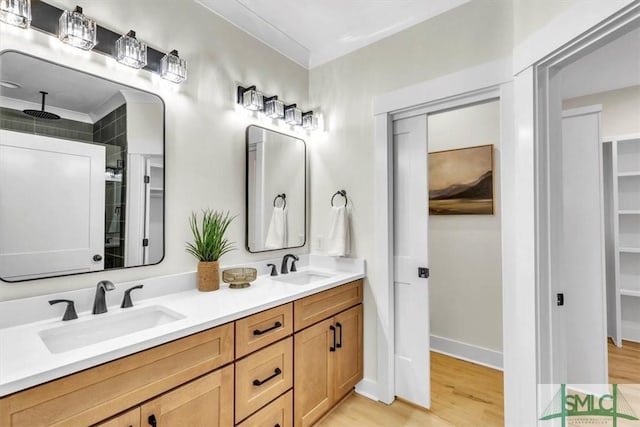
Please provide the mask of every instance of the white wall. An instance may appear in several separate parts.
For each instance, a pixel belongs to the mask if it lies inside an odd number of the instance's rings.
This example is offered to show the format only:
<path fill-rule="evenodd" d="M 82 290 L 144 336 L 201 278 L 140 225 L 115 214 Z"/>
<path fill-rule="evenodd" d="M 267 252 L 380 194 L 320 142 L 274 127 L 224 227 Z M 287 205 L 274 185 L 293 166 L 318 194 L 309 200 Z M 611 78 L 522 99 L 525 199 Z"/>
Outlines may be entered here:
<path fill-rule="evenodd" d="M 640 133 L 640 86 L 633 86 L 631 87 L 563 100 L 563 110 L 599 104 L 603 106 L 601 119 L 602 135 L 604 138 L 612 136 L 635 133 Z"/>
<path fill-rule="evenodd" d="M 304 109 L 307 105 L 308 87 L 308 71 L 297 65 L 194 2 L 163 0 L 109 0 L 87 0 L 82 5 L 86 14 L 112 30 L 124 33 L 133 28 L 150 46 L 163 51 L 177 49 L 188 62 L 188 81 L 177 86 L 145 71 L 138 71 L 125 67 L 102 55 L 73 48 L 35 30 L 24 30 L 0 24 L 0 50 L 15 49 L 161 95 L 166 105 L 166 184 L 165 258 L 161 265 L 12 284 L 0 283 L 0 300 L 4 300 L 94 286 L 99 280 L 126 281 L 196 269 L 196 260 L 184 251 L 185 241 L 191 239 L 187 221 L 191 211 L 208 207 L 225 210 L 238 215 L 230 227 L 229 238 L 237 243 L 238 250 L 228 254 L 222 260 L 223 264 L 272 258 L 280 252 L 250 255 L 244 248 L 245 184 L 245 127 L 258 121 L 252 115 L 239 111 L 235 104 L 237 83 L 254 84 L 268 93 L 277 93 L 284 99 L 298 102 Z M 76 3 L 66 0 L 55 3 L 60 7 L 73 8 Z M 302 248 L 290 252 L 303 253 L 308 249 Z M 289 132 L 286 127 L 277 130 Z"/>
<path fill-rule="evenodd" d="M 313 137 L 310 144 L 311 158 L 311 226 L 312 252 L 323 253 L 325 249 L 318 246 L 319 235 L 326 238 L 331 196 L 336 190 L 346 189 L 352 216 L 352 256 L 372 260 L 374 251 L 373 230 L 374 213 L 372 209 L 376 189 L 373 185 L 374 163 L 374 121 L 372 100 L 375 96 L 416 83 L 509 56 L 512 48 L 512 11 L 510 2 L 476 1 L 464 5 L 348 55 L 310 70 L 310 105 L 321 107 L 327 132 Z M 377 322 L 376 304 L 371 288 L 387 286 L 385 278 L 377 278 L 369 265 L 364 296 L 365 378 L 373 382 L 377 381 Z"/>
<path fill-rule="evenodd" d="M 436 336 L 502 352 L 502 312 L 500 186 L 500 101 L 485 103 L 428 116 L 428 148 L 430 152 L 490 144 L 494 144 L 494 215 L 430 215 L 429 220 L 429 257 L 430 277 L 429 281 L 430 301 L 431 334 Z"/>

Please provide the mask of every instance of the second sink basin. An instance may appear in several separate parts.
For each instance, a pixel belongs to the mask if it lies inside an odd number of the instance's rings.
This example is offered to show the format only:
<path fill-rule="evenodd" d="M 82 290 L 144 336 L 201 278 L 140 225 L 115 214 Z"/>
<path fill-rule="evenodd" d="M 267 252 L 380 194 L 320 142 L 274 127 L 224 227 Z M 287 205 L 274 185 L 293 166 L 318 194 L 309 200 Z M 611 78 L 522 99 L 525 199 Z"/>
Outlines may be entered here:
<path fill-rule="evenodd" d="M 332 277 L 332 275 L 325 273 L 313 271 L 301 271 L 275 277 L 272 279 L 283 282 L 300 285 L 306 285 Z"/>
<path fill-rule="evenodd" d="M 178 320 L 183 319 L 185 316 L 161 306 L 151 306 L 138 309 L 132 309 L 118 313 L 99 316 L 87 321 L 77 323 L 73 322 L 54 328 L 43 330 L 38 333 L 40 337 L 51 353 L 60 353 L 98 343 L 107 340 L 147 329 Z"/>

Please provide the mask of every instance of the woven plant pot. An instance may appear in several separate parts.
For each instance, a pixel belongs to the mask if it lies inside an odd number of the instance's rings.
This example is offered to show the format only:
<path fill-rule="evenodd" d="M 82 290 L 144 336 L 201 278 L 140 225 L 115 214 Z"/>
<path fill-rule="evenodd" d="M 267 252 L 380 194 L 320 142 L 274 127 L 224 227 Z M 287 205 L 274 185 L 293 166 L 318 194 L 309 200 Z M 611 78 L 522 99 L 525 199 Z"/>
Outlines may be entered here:
<path fill-rule="evenodd" d="M 199 262 L 197 267 L 198 279 L 198 290 L 204 292 L 214 291 L 219 289 L 220 284 L 219 265 L 219 261 L 213 261 L 211 262 Z"/>

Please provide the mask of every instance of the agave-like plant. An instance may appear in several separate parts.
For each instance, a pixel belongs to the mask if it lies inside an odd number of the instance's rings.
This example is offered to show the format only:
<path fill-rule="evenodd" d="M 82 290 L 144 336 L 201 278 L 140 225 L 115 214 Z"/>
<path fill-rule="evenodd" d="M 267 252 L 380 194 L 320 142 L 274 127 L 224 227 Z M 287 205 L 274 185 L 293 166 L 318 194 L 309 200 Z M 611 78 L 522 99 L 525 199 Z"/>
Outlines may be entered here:
<path fill-rule="evenodd" d="M 214 211 L 207 209 L 202 211 L 203 215 L 201 226 L 199 226 L 196 213 L 192 212 L 189 222 L 194 239 L 193 243 L 186 242 L 186 250 L 200 261 L 205 262 L 218 261 L 221 256 L 235 249 L 234 244 L 228 241 L 224 236 L 227 229 L 235 216 L 230 216 L 229 212 L 224 213 L 219 211 Z"/>

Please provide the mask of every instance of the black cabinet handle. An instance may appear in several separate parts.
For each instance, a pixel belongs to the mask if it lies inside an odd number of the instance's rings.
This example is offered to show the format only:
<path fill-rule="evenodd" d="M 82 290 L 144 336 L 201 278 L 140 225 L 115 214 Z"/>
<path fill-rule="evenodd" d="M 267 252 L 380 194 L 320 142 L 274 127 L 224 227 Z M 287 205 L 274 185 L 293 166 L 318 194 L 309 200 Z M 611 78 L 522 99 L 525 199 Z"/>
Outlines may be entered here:
<path fill-rule="evenodd" d="M 153 427 L 157 427 L 157 422 L 156 418 L 154 414 L 153 414 L 148 417 L 148 424 L 152 426 Z"/>
<path fill-rule="evenodd" d="M 329 327 L 333 334 L 333 344 L 330 348 L 329 350 L 332 352 L 335 352 L 336 350 L 336 328 L 332 325 Z"/>
<path fill-rule="evenodd" d="M 256 379 L 253 381 L 253 385 L 256 386 L 260 386 L 265 383 L 278 376 L 282 373 L 282 372 L 280 368 L 275 368 L 274 373 L 275 374 L 273 374 L 267 378 L 261 381 L 261 380 Z"/>
<path fill-rule="evenodd" d="M 337 328 L 339 328 L 339 341 L 336 345 L 336 348 L 341 348 L 342 346 L 342 326 L 340 322 L 336 323 Z"/>
<path fill-rule="evenodd" d="M 92 259 L 94 260 L 92 261 L 98 262 L 102 260 L 103 259 L 101 255 L 99 254 L 95 254 Z"/>
<path fill-rule="evenodd" d="M 278 423 L 273 426 L 275 427 L 280 427 L 280 424 Z"/>
<path fill-rule="evenodd" d="M 273 330 L 281 327 L 282 325 L 282 323 L 278 321 L 271 327 L 263 330 L 254 329 L 253 334 L 254 335 L 258 336 Z"/>

